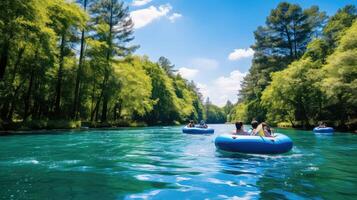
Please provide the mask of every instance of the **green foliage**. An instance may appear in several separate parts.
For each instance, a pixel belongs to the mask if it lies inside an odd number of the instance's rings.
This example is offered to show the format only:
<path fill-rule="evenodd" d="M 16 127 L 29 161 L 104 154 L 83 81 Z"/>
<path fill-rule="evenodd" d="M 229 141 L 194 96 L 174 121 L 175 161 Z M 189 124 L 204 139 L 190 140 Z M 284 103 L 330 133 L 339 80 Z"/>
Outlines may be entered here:
<path fill-rule="evenodd" d="M 344 34 L 341 38 L 335 51 L 330 56 L 326 50 L 333 47 L 328 46 L 327 39 L 318 39 L 311 42 L 303 58 L 291 64 L 287 69 L 274 73 L 271 84 L 264 90 L 262 98 L 262 103 L 268 111 L 267 116 L 268 120 L 275 123 L 284 122 L 289 122 L 294 126 L 300 126 L 307 127 L 312 126 L 321 120 L 334 120 L 338 122 L 336 125 L 341 127 L 356 118 L 356 92 L 357 62 L 356 58 L 357 52 L 357 22 L 355 22 L 352 27 L 346 30 L 341 30 Z M 355 126 L 352 122 L 348 128 Z"/>
<path fill-rule="evenodd" d="M 83 9 L 72 1 L 59 0 L 19 1 L 10 1 L 6 0 L 0 2 L 2 10 L 0 14 L 0 50 L 1 58 L 0 67 L 2 71 L 0 83 L 0 111 L 1 127 L 4 129 L 13 123 L 13 129 L 68 128 L 79 127 L 77 120 L 85 121 L 91 126 L 96 127 L 105 126 L 144 125 L 146 120 L 149 124 L 166 123 L 181 123 L 189 119 L 199 120 L 205 116 L 200 93 L 195 85 L 175 74 L 174 65 L 165 57 L 160 58 L 158 63 L 151 62 L 145 57 L 139 57 L 130 55 L 138 46 L 128 45 L 133 39 L 133 25 L 128 8 L 121 0 L 81 1 Z M 75 48 L 80 47 L 79 56 Z"/>
<path fill-rule="evenodd" d="M 170 76 L 173 76 L 174 72 L 176 72 L 176 70 L 174 70 L 175 65 L 171 64 L 171 62 L 165 57 L 161 56 L 158 61 L 159 66 L 163 68 L 166 73 Z"/>
<path fill-rule="evenodd" d="M 225 123 L 227 120 L 227 116 L 225 112 L 224 113 L 224 109 L 212 104 L 209 99 L 208 97 L 207 99 L 204 106 L 205 108 L 205 115 L 206 113 L 205 119 L 206 123 Z"/>
<path fill-rule="evenodd" d="M 142 116 L 146 113 L 152 110 L 155 103 L 155 100 L 150 99 L 152 90 L 151 79 L 146 73 L 143 66 L 143 61 L 138 57 L 134 57 L 129 63 L 125 59 L 123 63 L 119 63 L 115 65 L 115 73 L 117 84 L 112 85 L 115 89 L 116 96 L 114 96 L 117 106 L 118 117 L 127 116 L 130 118 L 134 113 L 138 115 Z"/>
<path fill-rule="evenodd" d="M 326 17 L 324 12 L 320 12 L 318 8 L 314 6 L 310 8 L 303 10 L 299 5 L 283 2 L 273 9 L 267 19 L 265 26 L 258 27 L 254 33 L 256 42 L 252 47 L 255 52 L 252 65 L 247 76 L 244 79 L 239 95 L 240 102 L 243 102 L 247 107 L 246 117 L 250 120 L 255 119 L 263 122 L 266 118 L 266 108 L 260 103 L 263 90 L 271 83 L 271 73 L 285 69 L 292 61 L 299 59 L 304 53 L 308 44 L 314 35 L 318 35 L 321 27 L 324 23 Z M 233 116 L 233 118 L 238 118 Z"/>
<path fill-rule="evenodd" d="M 197 91 L 194 84 L 189 83 L 179 75 L 174 75 L 169 73 L 160 65 L 146 60 L 146 63 L 144 67 L 148 74 L 151 78 L 151 83 L 153 88 L 152 93 L 151 99 L 156 101 L 152 111 L 145 116 L 144 117 L 146 121 L 152 124 L 158 123 L 165 124 L 170 124 L 175 121 L 184 122 L 190 119 L 198 120 L 203 118 L 202 109 L 202 104 Z"/>
<path fill-rule="evenodd" d="M 249 119 L 247 115 L 248 111 L 247 108 L 249 107 L 244 103 L 238 103 L 232 110 L 230 114 L 231 117 L 230 117 L 229 121 L 234 122 L 238 121 L 242 121 L 244 123 L 249 123 L 251 119 Z"/>
<path fill-rule="evenodd" d="M 349 5 L 341 9 L 324 24 L 325 14 L 318 11 L 317 6 L 302 10 L 299 6 L 287 3 L 280 3 L 276 9 L 272 10 L 265 27 L 259 27 L 255 33 L 256 42 L 253 48 L 255 52 L 253 63 L 248 75 L 244 79 L 240 93 L 240 103 L 236 105 L 231 114 L 231 121 L 238 120 L 248 121 L 254 118 L 260 121 L 268 120 L 271 124 L 289 124 L 294 127 L 301 126 L 307 128 L 314 125 L 321 120 L 328 121 L 341 128 L 356 129 L 356 87 L 357 67 L 356 60 L 357 56 L 356 45 L 357 32 L 355 22 L 357 12 L 355 6 Z M 295 36 L 294 31 L 300 32 Z"/>
<path fill-rule="evenodd" d="M 206 114 L 207 118 L 206 119 L 206 123 L 225 123 L 226 121 L 226 116 L 222 109 L 215 105 L 211 104 L 212 105 L 206 105 Z"/>
<path fill-rule="evenodd" d="M 357 118 L 357 92 L 356 94 L 357 88 L 357 20 L 350 28 L 346 30 L 345 34 L 343 35 L 335 52 L 327 58 L 327 63 L 322 69 L 324 74 L 324 78 L 322 81 L 322 87 L 324 91 L 329 98 L 328 106 L 334 108 L 334 114 L 340 125 L 343 125 L 348 120 L 352 121 Z M 356 127 L 356 124 L 353 126 Z"/>
<path fill-rule="evenodd" d="M 294 121 L 301 121 L 303 126 L 306 127 L 310 125 L 310 119 L 314 122 L 321 117 L 321 106 L 324 96 L 320 90 L 318 80 L 320 80 L 319 69 L 322 66 L 318 63 L 314 63 L 307 59 L 302 59 L 291 64 L 287 69 L 274 73 L 271 84 L 264 90 L 262 97 L 262 104 L 267 108 L 267 119 L 272 122 L 279 123 L 277 122 L 290 121 L 293 125 Z"/>
<path fill-rule="evenodd" d="M 344 34 L 345 30 L 349 28 L 357 17 L 357 10 L 355 6 L 353 5 L 348 5 L 343 8 L 338 10 L 337 12 L 334 16 L 330 17 L 329 21 L 323 29 L 323 33 L 326 39 L 326 40 L 332 48 L 335 48 L 342 35 Z"/>
<path fill-rule="evenodd" d="M 223 108 L 223 110 L 226 116 L 228 122 L 229 120 L 230 122 L 230 118 L 231 112 L 234 107 L 234 106 L 231 101 L 228 100 L 226 103 L 226 104 Z"/>

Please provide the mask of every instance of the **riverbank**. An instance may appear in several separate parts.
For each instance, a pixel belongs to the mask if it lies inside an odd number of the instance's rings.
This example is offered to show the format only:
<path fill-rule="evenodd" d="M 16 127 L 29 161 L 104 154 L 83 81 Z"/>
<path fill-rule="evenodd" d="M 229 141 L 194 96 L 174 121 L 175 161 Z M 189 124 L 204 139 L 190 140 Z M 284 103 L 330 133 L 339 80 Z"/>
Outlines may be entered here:
<path fill-rule="evenodd" d="M 357 122 L 353 121 L 350 123 L 344 124 L 341 126 L 342 125 L 338 125 L 338 123 L 333 121 L 329 121 L 328 123 L 327 121 L 328 126 L 333 127 L 336 131 L 343 132 L 350 132 L 357 133 L 356 123 Z M 281 122 L 276 124 L 276 127 L 281 128 L 289 128 L 301 130 L 311 130 L 316 126 L 311 126 L 311 125 L 303 127 L 301 124 L 293 124 L 289 122 Z"/>
<path fill-rule="evenodd" d="M 113 122 L 104 122 L 106 123 L 99 122 L 95 122 L 75 120 L 32 120 L 34 121 L 20 122 L 6 122 L 8 123 L 0 122 L 0 136 L 7 135 L 20 135 L 34 132 L 41 134 L 45 134 L 49 132 L 74 131 L 84 131 L 89 129 L 108 130 L 122 128 L 142 127 L 159 126 L 172 126 L 183 125 L 177 121 L 173 123 L 169 124 L 160 123 L 154 124 L 148 124 L 144 122 L 132 121 L 124 120 Z M 287 123 L 279 123 L 273 128 L 288 129 L 292 129 L 299 130 L 308 131 L 313 129 L 313 127 L 306 128 L 298 127 L 294 127 Z M 341 132 L 346 132 L 353 133 L 357 134 L 357 130 L 352 130 L 335 128 L 336 131 Z M 231 124 L 233 127 L 234 123 L 230 122 L 224 123 L 227 125 Z"/>
<path fill-rule="evenodd" d="M 33 121 L 20 122 L 22 121 L 16 122 L 0 122 L 0 135 L 4 135 L 14 133 L 14 132 L 19 133 L 24 133 L 32 131 L 37 131 L 70 130 L 85 130 L 91 128 L 101 128 L 105 129 L 109 128 L 128 127 L 145 127 L 149 125 L 146 122 L 128 121 L 121 120 L 123 121 L 109 122 L 92 122 L 76 120 L 31 120 Z"/>

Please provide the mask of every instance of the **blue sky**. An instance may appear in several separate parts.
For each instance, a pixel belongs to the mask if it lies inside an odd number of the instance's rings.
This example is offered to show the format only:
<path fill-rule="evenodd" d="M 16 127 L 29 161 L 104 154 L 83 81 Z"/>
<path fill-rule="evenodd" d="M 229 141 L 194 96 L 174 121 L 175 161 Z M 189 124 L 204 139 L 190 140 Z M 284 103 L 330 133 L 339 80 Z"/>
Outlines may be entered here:
<path fill-rule="evenodd" d="M 277 6 L 280 1 L 276 0 L 131 0 L 126 0 L 130 6 L 131 14 L 135 24 L 135 38 L 134 43 L 141 46 L 136 54 L 149 56 L 151 60 L 156 61 L 161 55 L 169 58 L 183 76 L 188 79 L 193 80 L 197 83 L 205 97 L 209 96 L 212 102 L 220 106 L 224 105 L 227 100 L 236 101 L 240 82 L 246 74 L 250 67 L 253 52 L 248 48 L 255 42 L 253 33 L 259 25 L 264 25 L 265 21 L 271 10 Z M 295 0 L 287 2 L 300 4 L 304 9 L 313 5 L 318 6 L 329 15 L 333 15 L 338 9 L 348 4 L 357 4 L 357 0 Z"/>

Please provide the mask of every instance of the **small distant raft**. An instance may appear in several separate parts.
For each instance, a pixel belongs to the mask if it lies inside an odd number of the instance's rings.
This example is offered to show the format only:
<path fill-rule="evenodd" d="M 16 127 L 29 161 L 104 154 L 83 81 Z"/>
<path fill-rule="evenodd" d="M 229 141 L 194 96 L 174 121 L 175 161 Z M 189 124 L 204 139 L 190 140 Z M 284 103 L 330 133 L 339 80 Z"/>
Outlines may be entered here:
<path fill-rule="evenodd" d="M 189 127 L 185 126 L 182 130 L 183 133 L 192 134 L 212 134 L 214 133 L 214 129 L 209 127 L 207 128 L 191 127 Z"/>
<path fill-rule="evenodd" d="M 282 134 L 277 133 L 272 137 L 250 136 L 251 135 L 246 136 L 242 135 L 222 135 L 218 136 L 215 140 L 215 144 L 217 148 L 226 151 L 243 153 L 258 154 L 277 154 L 289 152 L 293 148 L 293 143 L 291 139 L 287 136 Z"/>
<path fill-rule="evenodd" d="M 324 127 L 326 128 L 315 127 L 313 130 L 314 133 L 323 134 L 329 134 L 327 135 L 333 134 L 334 130 L 332 127 Z"/>

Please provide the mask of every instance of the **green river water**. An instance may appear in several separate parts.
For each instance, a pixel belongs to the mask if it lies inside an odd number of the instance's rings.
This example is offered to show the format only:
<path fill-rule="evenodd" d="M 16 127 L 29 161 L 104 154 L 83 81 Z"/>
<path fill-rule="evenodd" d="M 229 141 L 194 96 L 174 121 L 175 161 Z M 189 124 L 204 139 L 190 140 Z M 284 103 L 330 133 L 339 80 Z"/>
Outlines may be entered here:
<path fill-rule="evenodd" d="M 289 153 L 278 155 L 253 155 L 235 154 L 218 151 L 212 141 L 217 135 L 229 132 L 233 129 L 233 125 L 212 125 L 216 132 L 212 135 L 193 135 L 183 134 L 180 127 L 156 127 L 109 130 L 70 131 L 43 133 L 35 132 L 30 134 L 5 136 L 0 137 L 0 199 L 58 199 L 62 200 L 73 199 L 93 200 L 109 199 L 266 199 L 357 199 L 357 135 L 345 133 L 337 133 L 332 136 L 315 135 L 312 131 L 304 131 L 288 129 L 277 130 L 289 136 L 294 141 L 294 147 Z"/>

